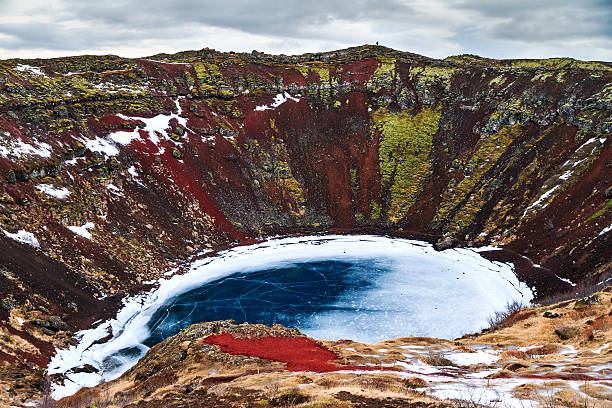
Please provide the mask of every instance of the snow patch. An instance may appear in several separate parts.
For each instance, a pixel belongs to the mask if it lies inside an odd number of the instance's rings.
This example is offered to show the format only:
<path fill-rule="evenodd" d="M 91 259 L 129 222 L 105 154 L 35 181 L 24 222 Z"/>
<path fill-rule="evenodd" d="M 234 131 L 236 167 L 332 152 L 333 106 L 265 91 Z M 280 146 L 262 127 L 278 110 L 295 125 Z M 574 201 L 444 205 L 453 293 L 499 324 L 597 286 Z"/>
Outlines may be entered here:
<path fill-rule="evenodd" d="M 532 208 L 536 207 L 540 207 L 541 203 L 548 199 L 554 192 L 556 190 L 561 186 L 557 185 L 552 188 L 540 196 L 534 203 L 527 207 L 523 215 L 523 218 Z M 546 205 L 541 206 L 541 209 L 543 209 L 549 204 L 544 204 Z"/>
<path fill-rule="evenodd" d="M 35 248 L 40 249 L 40 245 L 38 241 L 33 234 L 22 229 L 15 233 L 9 233 L 8 231 L 2 230 L 6 236 L 16 241 L 27 244 Z"/>
<path fill-rule="evenodd" d="M 151 118 L 127 116 L 122 114 L 115 115 L 122 119 L 132 121 L 139 121 L 145 124 L 143 129 L 136 128 L 131 131 L 118 131 L 110 134 L 109 138 L 118 144 L 125 145 L 136 139 L 141 139 L 141 132 L 146 132 L 150 141 L 158 148 L 158 154 L 162 154 L 164 151 L 160 145 L 160 136 L 166 140 L 172 140 L 168 135 L 167 130 L 170 126 L 170 121 L 174 119 L 184 128 L 188 130 L 187 126 L 187 118 L 181 117 L 182 111 L 179 98 L 175 102 L 178 111 L 176 114 L 172 113 L 168 115 L 160 114 Z"/>
<path fill-rule="evenodd" d="M 555 274 L 555 275 L 558 279 L 571 285 L 571 286 L 575 286 L 577 285 L 570 280 L 571 279 L 563 278 L 561 277 Z"/>
<path fill-rule="evenodd" d="M 611 343 L 606 343 L 602 345 L 602 346 L 595 350 L 592 351 L 597 354 L 601 354 L 603 350 L 607 349 L 608 347 Z"/>
<path fill-rule="evenodd" d="M 51 185 L 47 184 L 40 184 L 36 186 L 36 189 L 45 194 L 55 198 L 62 199 L 66 198 L 71 194 L 69 190 L 63 187 L 57 188 Z"/>
<path fill-rule="evenodd" d="M 500 357 L 484 351 L 480 350 L 474 353 L 460 352 L 446 354 L 445 357 L 454 363 L 460 366 L 466 366 L 478 364 L 491 364 L 497 361 Z"/>
<path fill-rule="evenodd" d="M 16 66 L 15 65 L 14 70 L 22 72 L 26 72 L 37 76 L 46 76 L 39 67 L 35 67 L 30 65 L 22 64 L 20 64 Z"/>
<path fill-rule="evenodd" d="M 600 232 L 599 231 L 598 236 L 601 236 L 612 230 L 612 223 L 610 226 L 606 227 Z"/>
<path fill-rule="evenodd" d="M 175 100 L 178 111 L 176 114 L 172 113 L 168 115 L 160 114 L 151 118 L 127 116 L 122 114 L 115 115 L 122 119 L 132 121 L 139 121 L 145 124 L 144 128 L 135 128 L 131 131 L 120 131 L 112 132 L 105 138 L 96 137 L 95 139 L 82 138 L 81 140 L 90 151 L 103 153 L 107 156 L 115 156 L 120 153 L 116 145 L 124 146 L 129 144 L 134 140 L 142 140 L 141 132 L 146 133 L 148 138 L 158 149 L 157 154 L 162 154 L 165 150 L 159 145 L 161 140 L 160 136 L 175 143 L 169 136 L 166 130 L 170 127 L 170 120 L 175 119 L 184 129 L 189 130 L 186 125 L 188 120 L 180 116 L 182 112 L 180 104 L 181 97 Z"/>
<path fill-rule="evenodd" d="M 85 138 L 81 139 L 87 149 L 93 152 L 103 153 L 107 156 L 115 156 L 119 154 L 119 150 L 112 144 L 105 139 L 98 137 L 93 139 L 89 139 Z"/>
<path fill-rule="evenodd" d="M 95 228 L 95 225 L 91 222 L 87 222 L 87 223 L 81 226 L 68 226 L 67 228 L 71 230 L 72 232 L 85 238 L 91 240 L 92 236 L 89 230 Z"/>
<path fill-rule="evenodd" d="M 29 155 L 38 156 L 45 158 L 49 158 L 52 153 L 52 147 L 46 143 L 40 143 L 35 146 L 19 140 L 2 139 L 0 142 L 0 156 L 7 158 L 10 156 L 14 156 L 18 158 Z M 5 136 L 9 137 L 11 136 L 8 132 L 4 132 Z"/>
<path fill-rule="evenodd" d="M 112 193 L 118 196 L 123 196 L 123 195 L 120 188 L 111 183 L 110 182 L 107 186 L 107 190 L 108 190 Z"/>
<path fill-rule="evenodd" d="M 559 179 L 564 180 L 564 181 L 569 179 L 569 178 L 573 172 L 572 170 L 567 170 L 564 174 L 559 177 Z"/>
<path fill-rule="evenodd" d="M 262 105 L 256 106 L 254 110 L 257 111 L 272 110 L 276 108 L 289 100 L 293 100 L 295 102 L 299 102 L 301 98 L 291 96 L 287 91 L 277 94 L 274 98 L 273 102 L 269 105 Z"/>

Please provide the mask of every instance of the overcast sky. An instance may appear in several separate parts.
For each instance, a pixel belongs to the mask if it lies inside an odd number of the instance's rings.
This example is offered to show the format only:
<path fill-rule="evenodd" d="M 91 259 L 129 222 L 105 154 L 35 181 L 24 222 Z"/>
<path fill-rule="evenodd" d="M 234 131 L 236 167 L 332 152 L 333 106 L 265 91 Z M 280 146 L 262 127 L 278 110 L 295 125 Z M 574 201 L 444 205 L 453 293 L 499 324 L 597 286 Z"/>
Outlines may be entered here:
<path fill-rule="evenodd" d="M 254 49 L 270 53 L 294 54 L 337 49 L 379 41 L 381 45 L 438 58 L 464 53 L 470 53 L 493 58 L 525 58 L 566 56 L 583 59 L 612 61 L 612 0 L 348 0 L 344 1 L 328 0 L 95 0 L 0 0 L 0 58 L 27 57 L 49 57 L 82 54 L 115 54 L 128 57 L 134 57 L 208 47 L 224 51 L 250 51 Z"/>

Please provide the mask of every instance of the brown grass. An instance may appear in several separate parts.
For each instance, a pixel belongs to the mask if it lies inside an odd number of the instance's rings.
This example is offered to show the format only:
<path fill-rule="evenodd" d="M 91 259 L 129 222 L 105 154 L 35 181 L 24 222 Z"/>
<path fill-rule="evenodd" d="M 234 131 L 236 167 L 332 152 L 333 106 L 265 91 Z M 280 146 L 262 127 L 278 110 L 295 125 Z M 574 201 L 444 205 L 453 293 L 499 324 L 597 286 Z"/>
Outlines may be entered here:
<path fill-rule="evenodd" d="M 557 325 L 554 329 L 554 333 L 558 336 L 560 340 L 569 340 L 574 338 L 578 336 L 581 332 L 580 328 L 576 326 L 562 325 Z"/>
<path fill-rule="evenodd" d="M 526 359 L 529 357 L 526 352 L 518 350 L 507 350 L 500 354 L 504 358 L 509 358 Z"/>
<path fill-rule="evenodd" d="M 413 377 L 402 380 L 402 382 L 406 388 L 412 389 L 419 388 L 423 388 L 428 386 L 429 385 L 426 381 L 419 377 Z"/>
<path fill-rule="evenodd" d="M 533 348 L 526 350 L 526 352 L 525 353 L 531 357 L 539 355 L 546 355 L 553 354 L 558 352 L 560 348 L 558 345 L 550 344 L 542 346 Z"/>
<path fill-rule="evenodd" d="M 512 326 L 517 322 L 528 318 L 534 313 L 529 311 L 524 313 L 520 313 L 526 306 L 522 302 L 518 301 L 514 301 L 507 304 L 505 311 L 497 312 L 488 318 L 490 329 L 495 330 Z"/>
<path fill-rule="evenodd" d="M 449 359 L 445 358 L 443 354 L 438 352 L 431 352 L 426 356 L 422 357 L 421 360 L 425 363 L 432 366 L 455 366 L 455 364 L 451 361 Z"/>
<path fill-rule="evenodd" d="M 571 300 L 588 296 L 605 289 L 611 285 L 606 281 L 612 278 L 612 273 L 608 273 L 607 275 L 589 278 L 579 283 L 569 291 L 559 293 L 538 299 L 538 304 L 543 305 L 550 305 L 564 301 Z M 605 282 L 601 284 L 600 282 Z"/>

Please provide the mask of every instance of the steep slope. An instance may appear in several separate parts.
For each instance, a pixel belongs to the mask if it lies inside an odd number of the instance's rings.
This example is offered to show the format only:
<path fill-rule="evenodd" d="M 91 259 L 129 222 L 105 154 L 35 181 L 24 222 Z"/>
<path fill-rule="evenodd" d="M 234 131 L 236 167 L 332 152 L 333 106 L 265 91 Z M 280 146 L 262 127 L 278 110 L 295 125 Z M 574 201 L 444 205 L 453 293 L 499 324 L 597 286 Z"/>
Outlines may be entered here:
<path fill-rule="evenodd" d="M 419 237 L 445 246 L 496 244 L 510 250 L 496 255 L 522 264 L 527 278 L 541 293 L 570 287 L 553 275 L 576 281 L 610 274 L 612 210 L 610 132 L 612 128 L 612 66 L 608 63 L 558 59 L 536 60 L 493 60 L 467 55 L 438 60 L 375 46 L 365 46 L 332 52 L 298 56 L 222 53 L 207 49 L 133 60 L 114 56 L 86 56 L 41 60 L 0 60 L 0 229 L 0 297 L 1 360 L 45 363 L 53 345 L 70 342 L 70 332 L 112 314 L 125 294 L 145 290 L 146 284 L 190 256 L 207 249 L 218 249 L 276 234 L 325 231 L 372 232 Z"/>

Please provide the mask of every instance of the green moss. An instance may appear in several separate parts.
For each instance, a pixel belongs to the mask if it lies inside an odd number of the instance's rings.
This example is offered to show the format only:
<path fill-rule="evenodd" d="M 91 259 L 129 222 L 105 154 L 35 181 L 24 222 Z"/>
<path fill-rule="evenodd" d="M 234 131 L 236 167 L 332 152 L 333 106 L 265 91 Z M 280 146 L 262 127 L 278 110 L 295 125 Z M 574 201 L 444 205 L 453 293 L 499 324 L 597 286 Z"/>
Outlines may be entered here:
<path fill-rule="evenodd" d="M 375 71 L 368 80 L 365 85 L 366 89 L 371 91 L 377 93 L 382 89 L 393 89 L 393 80 L 395 76 L 395 72 L 396 60 L 393 58 L 378 56 L 379 65 Z"/>
<path fill-rule="evenodd" d="M 503 127 L 498 133 L 491 135 L 483 135 L 478 142 L 475 152 L 465 166 L 466 177 L 453 188 L 447 189 L 433 221 L 440 221 L 447 220 L 452 211 L 469 197 L 467 201 L 456 213 L 453 218 L 454 223 L 461 228 L 470 224 L 475 215 L 486 201 L 484 188 L 475 191 L 474 189 L 480 182 L 483 175 L 494 166 L 510 144 L 521 134 L 522 126 L 517 124 L 512 127 Z"/>
<path fill-rule="evenodd" d="M 612 209 L 612 199 L 610 200 L 604 204 L 605 205 L 586 220 L 589 221 L 590 221 L 601 216 L 607 212 L 608 210 Z"/>
<path fill-rule="evenodd" d="M 329 64 L 316 61 L 311 62 L 297 65 L 294 68 L 300 72 L 304 77 L 308 77 L 311 71 L 315 73 L 319 76 L 321 83 L 329 83 L 332 77 L 330 73 L 330 68 Z"/>
<path fill-rule="evenodd" d="M 557 69 L 568 68 L 572 68 L 594 70 L 608 71 L 612 70 L 612 68 L 604 64 L 597 62 L 576 60 L 572 58 L 549 58 L 547 59 L 514 60 L 502 61 L 503 65 L 509 65 L 518 68 L 539 68 L 541 67 Z"/>
<path fill-rule="evenodd" d="M 194 87 L 195 85 L 195 81 L 191 74 L 190 73 L 186 71 L 185 74 L 185 79 L 187 84 L 190 89 Z"/>
<path fill-rule="evenodd" d="M 484 58 L 476 55 L 470 54 L 460 54 L 462 55 L 450 56 L 443 60 L 453 62 L 460 64 L 472 64 L 483 65 L 491 63 L 488 58 Z"/>
<path fill-rule="evenodd" d="M 381 208 L 380 204 L 373 200 L 371 200 L 370 205 L 370 217 L 372 220 L 376 220 L 380 219 L 381 215 Z"/>
<path fill-rule="evenodd" d="M 441 113 L 435 110 L 424 109 L 414 116 L 408 112 L 393 113 L 382 108 L 373 113 L 375 128 L 380 132 L 379 153 L 379 162 L 383 185 L 390 190 L 390 200 L 388 214 L 389 219 L 394 222 L 405 216 L 423 189 L 425 181 L 431 171 L 431 164 L 428 159 L 432 147 L 433 135 L 437 132 Z"/>
<path fill-rule="evenodd" d="M 211 96 L 216 96 L 227 99 L 232 98 L 234 95 L 233 89 L 226 83 L 218 65 L 211 63 L 206 63 L 206 66 L 202 61 L 193 64 L 198 83 L 198 88 L 202 96 L 206 97 Z"/>
<path fill-rule="evenodd" d="M 333 105 L 337 107 L 335 104 L 335 96 L 337 91 L 333 88 L 337 88 L 338 84 L 338 80 L 336 75 L 336 67 L 328 62 L 314 61 L 296 65 L 292 67 L 301 73 L 306 78 L 313 73 L 319 77 L 319 81 L 322 86 L 306 89 L 301 93 L 309 94 L 320 100 L 328 108 Z"/>
<path fill-rule="evenodd" d="M 359 187 L 358 176 L 357 169 L 352 167 L 349 171 L 351 186 L 352 191 L 357 194 Z"/>
<path fill-rule="evenodd" d="M 451 79 L 453 75 L 458 69 L 454 67 L 424 65 L 422 66 L 414 66 L 410 68 L 410 76 L 411 80 L 416 81 L 418 87 L 422 88 L 430 86 L 434 84 L 439 83 L 444 86 L 445 90 L 449 90 L 451 85 Z"/>
<path fill-rule="evenodd" d="M 502 84 L 506 81 L 506 79 L 505 75 L 502 74 L 498 76 L 489 81 L 489 87 L 496 86 L 498 86 Z"/>

